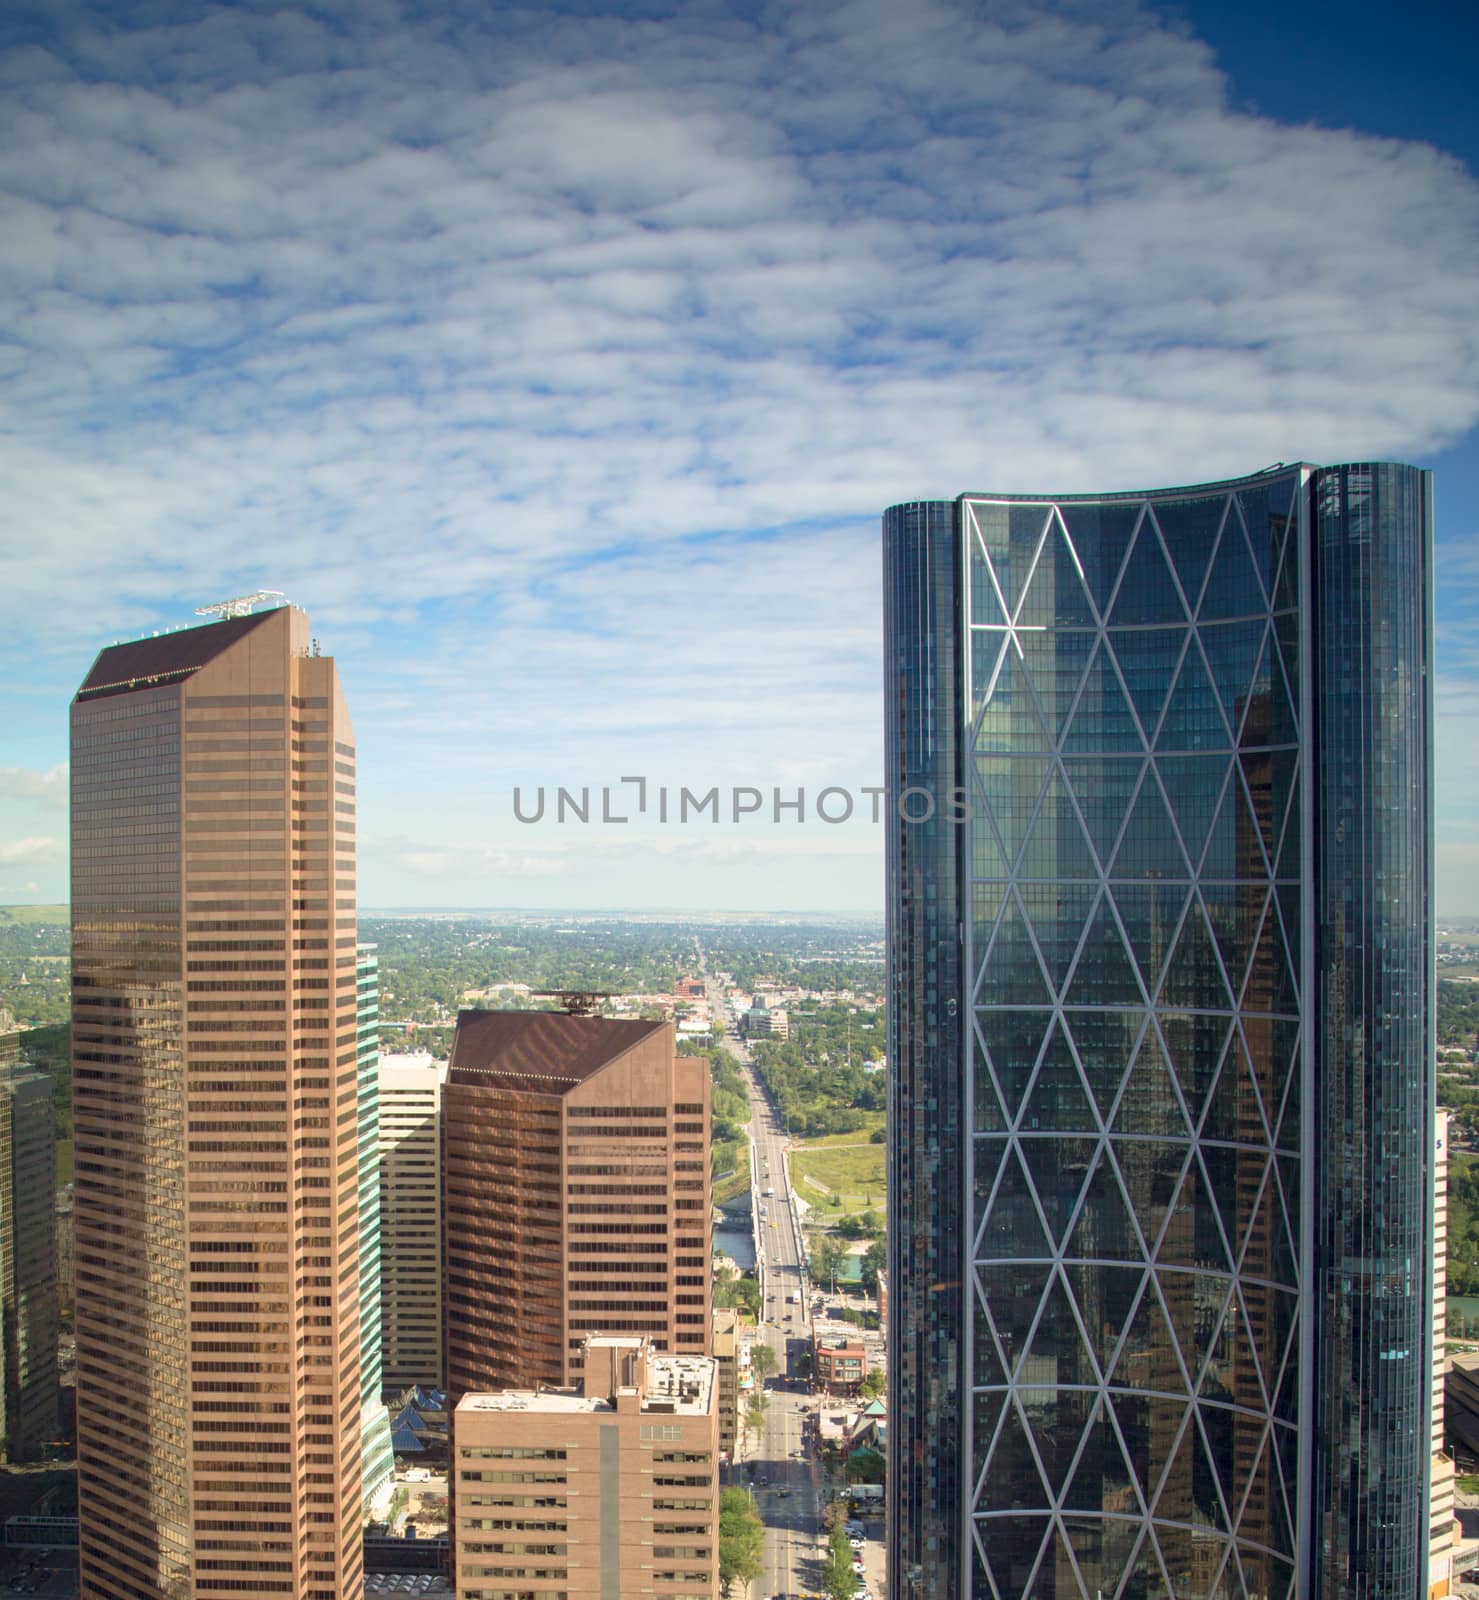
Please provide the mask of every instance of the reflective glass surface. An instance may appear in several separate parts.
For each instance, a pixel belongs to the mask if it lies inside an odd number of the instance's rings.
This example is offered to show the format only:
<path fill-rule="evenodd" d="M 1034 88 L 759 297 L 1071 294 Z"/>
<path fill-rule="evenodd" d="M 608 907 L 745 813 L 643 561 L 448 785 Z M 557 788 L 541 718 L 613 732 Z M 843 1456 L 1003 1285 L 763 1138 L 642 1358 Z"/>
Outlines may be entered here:
<path fill-rule="evenodd" d="M 1301 913 L 1297 858 L 1279 896 L 1279 849 L 1301 778 L 1296 702 L 1281 652 L 1297 650 L 1297 626 L 1279 642 L 1274 586 L 1299 485 L 1292 472 L 1256 490 L 1265 519 L 1253 541 L 1236 490 L 1087 504 L 961 502 L 972 715 L 971 917 L 966 959 L 975 1033 L 971 1082 L 973 1241 L 967 1425 L 976 1554 L 999 1595 L 1267 1595 L 1287 1588 L 1295 1554 L 1290 1503 L 1269 1439 L 1279 1422 L 1268 1373 L 1284 1374 L 1298 1337 L 1298 1145 L 1281 1168 L 1274 1143 L 1298 1061 L 1298 972 L 1285 922 Z"/>
<path fill-rule="evenodd" d="M 965 787 L 969 822 L 923 830 L 892 818 L 890 849 L 891 1596 L 1251 1597 L 1416 1595 L 1424 1575 L 1432 1286 L 1431 487 L 1425 473 L 1380 464 L 1279 470 L 1223 485 L 1097 500 L 967 498 L 893 508 L 885 518 L 889 789 Z"/>
<path fill-rule="evenodd" d="M 1322 759 L 1314 847 L 1318 884 L 1318 957 L 1323 974 L 1315 1014 L 1317 1142 L 1329 1154 L 1315 1175 L 1315 1287 L 1323 1318 L 1315 1380 L 1315 1430 L 1328 1449 L 1317 1454 L 1313 1493 L 1324 1510 L 1312 1594 L 1369 1597 L 1419 1592 L 1425 1551 L 1428 1455 L 1425 1376 L 1431 1340 L 1432 1051 L 1431 828 L 1430 492 L 1426 475 L 1412 468 L 1379 464 L 1335 467 L 1316 474 L 1313 584 L 1317 623 L 1313 694 Z"/>
<path fill-rule="evenodd" d="M 894 823 L 889 831 L 888 906 L 890 948 L 889 1074 L 889 1559 L 893 1594 L 924 1600 L 959 1592 L 964 1551 L 960 1537 L 962 1266 L 964 1258 L 961 1068 L 967 1042 L 959 937 L 966 830 L 940 816 L 916 825 L 899 822 L 897 797 L 916 785 L 941 798 L 960 780 L 957 702 L 962 674 L 957 546 L 952 505 L 929 503 L 895 507 L 885 516 L 886 760 Z M 1023 582 L 1020 563 L 1036 535 L 1004 517 L 993 532 L 1011 605 Z M 984 616 L 1002 618 L 1004 601 L 989 586 L 977 595 Z M 1031 782 L 1030 776 L 1010 768 L 976 781 Z M 974 912 L 994 924 L 1001 901 L 985 898 Z M 982 837 L 982 847 L 1000 864 L 1003 843 Z M 1036 800 L 1036 789 L 1020 798 L 1024 809 Z"/>

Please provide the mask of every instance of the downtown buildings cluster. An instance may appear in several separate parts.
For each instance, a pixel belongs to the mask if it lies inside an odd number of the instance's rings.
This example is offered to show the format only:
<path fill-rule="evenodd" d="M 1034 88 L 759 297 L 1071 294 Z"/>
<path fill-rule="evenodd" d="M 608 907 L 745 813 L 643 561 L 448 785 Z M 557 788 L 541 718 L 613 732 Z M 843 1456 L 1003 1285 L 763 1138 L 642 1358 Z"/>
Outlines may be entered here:
<path fill-rule="evenodd" d="M 1411 467 L 1287 467 L 1199 488 L 1098 496 L 973 496 L 894 507 L 884 523 L 889 937 L 889 1589 L 892 1596 L 1420 1600 L 1447 1587 L 1430 1562 L 1432 1504 L 1445 1496 L 1434 1384 L 1437 1182 L 1433 1065 L 1431 483 Z M 372 1369 L 394 1342 L 369 1310 L 374 1216 L 364 1171 L 369 1092 L 354 867 L 354 740 L 334 671 L 288 608 L 104 651 L 74 703 L 74 1033 L 79 1437 L 84 1595 L 102 1600 L 249 1594 L 356 1600 L 365 1491 L 385 1458 Z M 464 1018 L 442 1088 L 439 1349 L 453 1410 L 453 1511 L 459 1593 L 477 1598 L 713 1594 L 718 1431 L 709 1288 L 707 1077 L 685 1079 L 663 1027 L 489 1013 Z M 909 812 L 908 793 L 969 796 L 969 805 Z M 647 1510 L 629 1516 L 622 1475 L 635 1462 Z"/>
<path fill-rule="evenodd" d="M 396 1380 L 438 1378 L 449 1391 L 452 1550 L 459 1593 L 482 1600 L 649 1592 L 689 1600 L 717 1595 L 718 1377 L 711 1351 L 708 1062 L 677 1057 L 671 1026 L 564 1014 L 464 1012 L 447 1070 L 379 1075 L 374 958 L 357 937 L 355 739 L 334 664 L 313 645 L 303 613 L 283 607 L 103 650 L 73 701 L 73 1035 L 78 1453 L 81 1590 L 88 1600 L 175 1600 L 237 1595 L 352 1600 L 363 1592 L 364 1519 L 389 1485 L 393 1446 L 381 1394 L 387 1356 Z M 381 1182 L 381 1122 L 390 1161 Z"/>

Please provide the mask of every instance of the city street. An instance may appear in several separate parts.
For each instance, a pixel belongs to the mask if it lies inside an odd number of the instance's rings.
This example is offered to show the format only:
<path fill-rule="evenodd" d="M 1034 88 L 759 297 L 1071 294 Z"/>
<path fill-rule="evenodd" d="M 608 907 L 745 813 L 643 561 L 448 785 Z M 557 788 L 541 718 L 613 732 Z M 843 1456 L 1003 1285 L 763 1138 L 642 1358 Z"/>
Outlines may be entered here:
<path fill-rule="evenodd" d="M 767 1385 L 768 1409 L 763 1431 L 743 1444 L 744 1462 L 734 1481 L 752 1487 L 765 1527 L 765 1567 L 754 1591 L 765 1597 L 819 1592 L 822 1572 L 823 1484 L 819 1454 L 806 1425 L 815 1405 L 798 1373 L 809 1327 L 804 1242 L 792 1198 L 785 1158 L 785 1133 L 755 1071 L 747 1048 L 726 1030 L 721 1039 L 745 1075 L 751 1107 L 752 1183 L 758 1264 L 762 1291 L 761 1318 L 754 1337 L 776 1352 L 776 1372 Z M 709 1002 L 716 1021 L 726 1019 L 719 985 L 708 981 Z"/>

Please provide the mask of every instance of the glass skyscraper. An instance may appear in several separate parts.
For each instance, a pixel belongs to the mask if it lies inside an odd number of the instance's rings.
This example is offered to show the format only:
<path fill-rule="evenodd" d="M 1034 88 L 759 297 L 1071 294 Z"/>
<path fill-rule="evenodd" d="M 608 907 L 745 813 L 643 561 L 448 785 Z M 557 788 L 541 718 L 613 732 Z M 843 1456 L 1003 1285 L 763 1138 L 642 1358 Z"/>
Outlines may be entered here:
<path fill-rule="evenodd" d="M 890 1592 L 892 1597 L 1415 1597 L 1424 1589 L 1432 1268 L 1431 478 L 1406 465 L 1283 466 L 1232 482 L 1144 493 L 1062 497 L 977 495 L 894 507 L 884 515 L 890 943 Z"/>

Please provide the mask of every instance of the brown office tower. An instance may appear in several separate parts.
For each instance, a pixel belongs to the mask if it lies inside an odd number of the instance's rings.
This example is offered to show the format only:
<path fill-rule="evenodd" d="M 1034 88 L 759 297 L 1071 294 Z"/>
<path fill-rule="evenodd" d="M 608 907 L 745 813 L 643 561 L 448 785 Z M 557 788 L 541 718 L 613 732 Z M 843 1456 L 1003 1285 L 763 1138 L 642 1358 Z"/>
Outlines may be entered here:
<path fill-rule="evenodd" d="M 283 607 L 103 650 L 72 704 L 72 872 L 77 1381 L 81 1591 L 86 1600 L 204 1600 L 240 1596 L 356 1600 L 362 1595 L 356 1071 L 356 940 L 353 734 L 332 660 L 318 657 L 302 612 Z"/>
<path fill-rule="evenodd" d="M 589 1335 L 647 1336 L 658 1353 L 708 1355 L 710 1336 L 709 1068 L 704 1058 L 676 1056 L 672 1025 L 542 1012 L 463 1011 L 459 1020 L 443 1097 L 444 1317 L 447 1386 L 452 1403 L 468 1392 L 568 1384 Z"/>
<path fill-rule="evenodd" d="M 716 1363 L 701 1357 L 654 1355 L 644 1338 L 591 1339 L 575 1359 L 571 1385 L 553 1390 L 511 1390 L 466 1396 L 456 1409 L 453 1474 L 458 1496 L 454 1530 L 454 1552 L 459 1600 L 515 1600 L 528 1595 L 558 1595 L 564 1600 L 620 1600 L 623 1596 L 648 1595 L 676 1600 L 718 1600 L 718 1430 Z"/>

